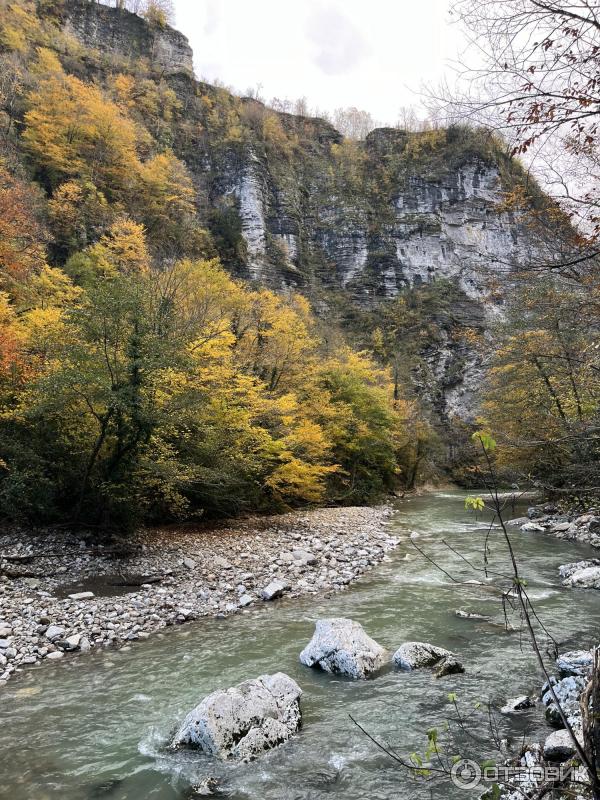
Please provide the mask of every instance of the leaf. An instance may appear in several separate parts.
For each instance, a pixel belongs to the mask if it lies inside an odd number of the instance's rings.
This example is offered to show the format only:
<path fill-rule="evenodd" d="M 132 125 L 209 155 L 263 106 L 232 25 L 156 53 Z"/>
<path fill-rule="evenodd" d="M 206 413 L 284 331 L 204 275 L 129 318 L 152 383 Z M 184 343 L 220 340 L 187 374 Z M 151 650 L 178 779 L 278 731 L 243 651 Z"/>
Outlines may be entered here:
<path fill-rule="evenodd" d="M 479 444 L 485 451 L 490 452 L 494 451 L 496 447 L 496 442 L 493 438 L 488 432 L 482 431 L 478 431 L 472 435 L 472 440 L 475 444 Z"/>
<path fill-rule="evenodd" d="M 485 507 L 485 503 L 481 497 L 472 497 L 470 496 L 465 499 L 465 510 L 483 511 Z"/>

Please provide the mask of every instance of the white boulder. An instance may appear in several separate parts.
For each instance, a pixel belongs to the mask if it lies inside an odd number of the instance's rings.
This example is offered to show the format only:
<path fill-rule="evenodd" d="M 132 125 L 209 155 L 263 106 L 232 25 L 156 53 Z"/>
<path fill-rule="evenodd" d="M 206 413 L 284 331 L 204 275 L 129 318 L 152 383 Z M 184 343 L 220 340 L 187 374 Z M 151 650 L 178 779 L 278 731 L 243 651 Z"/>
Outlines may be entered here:
<path fill-rule="evenodd" d="M 225 691 L 219 690 L 209 695 L 187 715 L 172 741 L 174 747 L 185 745 L 197 747 L 206 753 L 224 759 L 250 760 L 285 742 L 299 729 L 301 723 L 300 698 L 303 691 L 291 678 L 283 673 L 263 675 L 256 679 L 246 681 Z"/>
<path fill-rule="evenodd" d="M 383 667 L 389 659 L 388 651 L 368 636 L 361 625 L 353 620 L 341 618 L 317 620 L 314 635 L 309 643 L 300 654 L 300 661 L 307 666 L 320 668 L 331 674 L 340 674 L 355 678 L 364 678 Z"/>
<path fill-rule="evenodd" d="M 600 589 L 600 560 L 595 559 L 563 565 L 559 567 L 559 574 L 562 579 L 563 585 L 574 588 L 587 588 Z"/>
<path fill-rule="evenodd" d="M 394 664 L 404 670 L 409 671 L 423 667 L 427 667 L 434 666 L 443 659 L 454 656 L 451 652 L 442 648 L 427 643 L 419 642 L 406 642 L 394 653 L 393 658 Z"/>
<path fill-rule="evenodd" d="M 528 710 L 535 707 L 536 703 L 534 699 L 526 695 L 509 699 L 506 703 L 500 710 L 502 714 L 510 714 L 517 713 Z"/>
<path fill-rule="evenodd" d="M 565 730 L 553 731 L 546 739 L 543 748 L 543 754 L 545 759 L 552 762 L 563 762 L 573 757 L 576 753 L 576 747 L 569 733 Z"/>
<path fill-rule="evenodd" d="M 593 663 L 593 651 L 587 651 L 579 650 L 577 651 L 570 651 L 560 655 L 556 662 L 557 667 L 562 677 L 586 675 L 590 675 Z"/>
<path fill-rule="evenodd" d="M 580 698 L 587 683 L 587 679 L 582 676 L 569 676 L 559 681 L 551 679 L 553 688 L 562 709 L 570 724 L 578 728 L 581 724 L 581 713 L 579 704 Z M 564 724 L 547 683 L 542 687 L 542 701 L 546 707 L 545 715 L 548 722 L 562 728 Z"/>

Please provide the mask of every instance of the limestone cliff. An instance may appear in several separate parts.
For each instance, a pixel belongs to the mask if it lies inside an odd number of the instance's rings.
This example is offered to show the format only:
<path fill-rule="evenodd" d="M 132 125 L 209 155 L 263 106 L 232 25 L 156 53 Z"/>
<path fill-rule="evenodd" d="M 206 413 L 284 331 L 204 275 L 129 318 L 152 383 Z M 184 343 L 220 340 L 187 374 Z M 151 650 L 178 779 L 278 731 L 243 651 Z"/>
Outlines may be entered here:
<path fill-rule="evenodd" d="M 518 176 L 518 166 L 483 134 L 459 128 L 417 133 L 385 128 L 373 131 L 364 142 L 347 142 L 326 121 L 273 112 L 255 100 L 240 98 L 223 89 L 197 81 L 193 75 L 191 50 L 185 36 L 169 28 L 154 28 L 133 14 L 80 0 L 65 0 L 65 27 L 94 52 L 108 54 L 123 69 L 136 70 L 136 62 L 143 58 L 157 81 L 166 82 L 180 100 L 168 143 L 189 167 L 196 188 L 198 214 L 211 231 L 223 262 L 235 273 L 278 289 L 296 288 L 308 295 L 323 314 L 344 303 L 367 309 L 399 294 L 403 289 L 446 279 L 453 282 L 480 332 L 502 304 L 501 293 L 489 302 L 489 282 L 499 266 L 523 261 L 534 246 L 519 216 L 499 207 L 504 191 Z M 450 326 L 434 345 L 423 341 L 423 359 L 429 366 L 429 377 L 420 380 L 420 391 L 429 396 L 440 417 L 472 418 L 479 365 L 477 356 L 468 347 L 453 340 Z"/>

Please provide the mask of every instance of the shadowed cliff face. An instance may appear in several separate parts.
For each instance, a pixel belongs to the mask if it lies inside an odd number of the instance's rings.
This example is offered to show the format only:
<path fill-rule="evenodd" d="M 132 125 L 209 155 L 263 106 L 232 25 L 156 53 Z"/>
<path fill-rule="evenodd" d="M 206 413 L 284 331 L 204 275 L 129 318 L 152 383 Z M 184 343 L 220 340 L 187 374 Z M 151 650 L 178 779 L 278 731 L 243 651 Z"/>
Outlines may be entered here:
<path fill-rule="evenodd" d="M 503 305 L 497 291 L 493 302 L 488 299 L 488 283 L 510 265 L 524 261 L 535 247 L 519 215 L 499 208 L 507 183 L 516 176 L 516 165 L 481 133 L 461 129 L 412 133 L 393 129 L 374 130 L 364 142 L 347 142 L 326 121 L 276 113 L 255 100 L 236 97 L 226 90 L 193 79 L 192 53 L 186 38 L 170 28 L 154 28 L 133 14 L 78 0 L 66 0 L 66 27 L 88 47 L 107 54 L 123 69 L 135 72 L 137 60 L 143 59 L 158 80 L 166 82 L 176 93 L 180 105 L 166 142 L 189 167 L 197 194 L 198 217 L 210 228 L 223 263 L 234 273 L 277 289 L 295 288 L 308 295 L 321 315 L 332 314 L 332 300 L 365 309 L 397 296 L 404 288 L 426 285 L 441 279 L 452 280 L 477 320 L 474 326 L 482 333 Z M 430 377 L 418 389 L 431 398 L 442 419 L 455 415 L 468 421 L 474 417 L 480 368 L 478 355 L 463 344 L 457 345 L 450 332 L 433 346 L 423 341 L 423 358 L 430 366 Z"/>

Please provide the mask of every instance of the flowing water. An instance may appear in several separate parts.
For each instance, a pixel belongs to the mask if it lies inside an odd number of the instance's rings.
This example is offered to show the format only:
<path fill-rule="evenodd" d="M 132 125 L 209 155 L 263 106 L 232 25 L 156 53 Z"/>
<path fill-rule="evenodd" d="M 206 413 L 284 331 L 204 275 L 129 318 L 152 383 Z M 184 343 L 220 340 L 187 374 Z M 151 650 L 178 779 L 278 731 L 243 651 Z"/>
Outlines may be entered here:
<path fill-rule="evenodd" d="M 208 775 L 219 779 L 226 795 L 241 800 L 317 800 L 321 798 L 409 800 L 468 796 L 447 782 L 427 784 L 413 780 L 351 723 L 350 714 L 375 738 L 395 747 L 401 755 L 423 750 L 426 730 L 454 717 L 447 693 L 455 691 L 463 708 L 471 710 L 476 702 L 500 704 L 508 697 L 539 690 L 541 679 L 524 635 L 503 629 L 498 577 L 481 586 L 453 582 L 480 579 L 462 557 L 480 563 L 487 526 L 464 511 L 464 493 L 452 491 L 426 495 L 401 502 L 389 528 L 403 540 L 396 552 L 347 591 L 328 599 L 285 600 L 225 619 L 209 619 L 172 630 L 129 649 L 106 651 L 27 671 L 0 692 L 0 796 L 16 800 L 180 800 Z M 194 752 L 169 752 L 165 746 L 176 723 L 206 694 L 267 672 L 282 670 L 303 686 L 303 729 L 290 742 L 251 764 L 221 764 Z M 467 673 L 436 680 L 428 670 L 406 673 L 391 670 L 371 680 L 352 682 L 303 667 L 297 660 L 300 651 L 312 635 L 314 619 L 324 616 L 347 616 L 362 623 L 370 635 L 393 651 L 405 640 L 428 641 L 455 651 L 466 666 Z M 557 565 L 591 556 L 588 547 L 516 530 L 513 534 L 529 593 L 541 618 L 564 650 L 597 641 L 600 612 L 597 592 L 562 589 L 557 580 Z M 515 735 L 547 733 L 540 708 L 515 719 L 500 718 L 501 731 Z M 507 556 L 497 532 L 491 533 L 492 566 L 507 573 Z M 496 623 L 457 618 L 458 608 L 490 615 Z M 485 751 L 489 732 L 484 716 L 475 715 L 469 725 L 478 727 Z M 411 544 L 410 533 L 415 544 L 449 574 L 426 559 Z"/>

